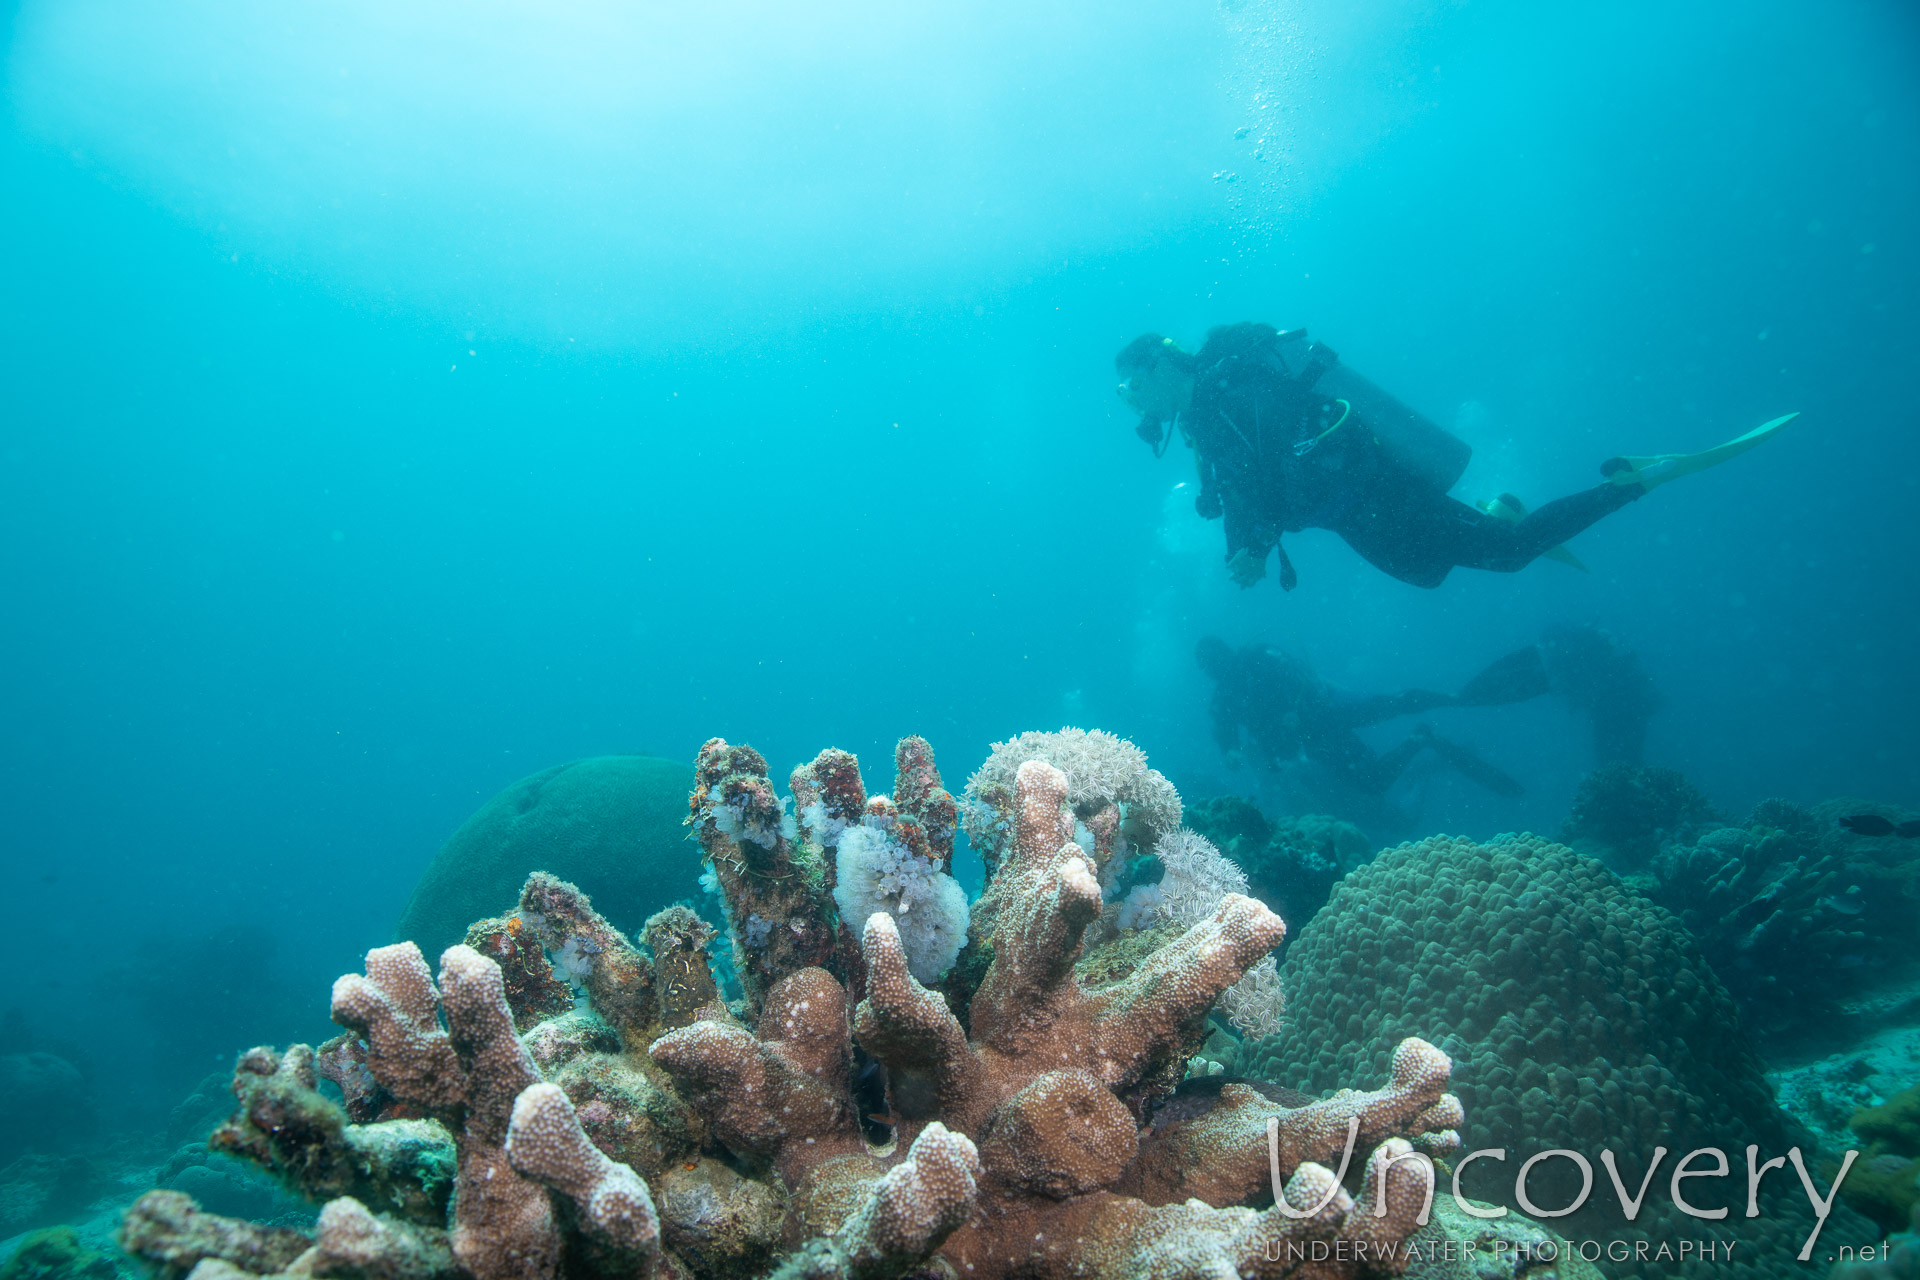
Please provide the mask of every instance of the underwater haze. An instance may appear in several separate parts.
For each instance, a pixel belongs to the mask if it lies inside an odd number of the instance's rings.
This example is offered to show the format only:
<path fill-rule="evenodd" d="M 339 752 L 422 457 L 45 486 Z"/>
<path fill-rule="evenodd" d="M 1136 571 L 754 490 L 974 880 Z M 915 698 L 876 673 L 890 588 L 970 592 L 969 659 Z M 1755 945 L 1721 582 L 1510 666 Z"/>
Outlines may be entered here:
<path fill-rule="evenodd" d="M 1597 625 L 1634 652 L 1661 696 L 1645 758 L 1684 773 L 1724 812 L 1849 795 L 1920 808 L 1920 389 L 1920 17 L 1898 1 L 1530 4 L 1502 0 L 702 4 L 18 0 L 5 12 L 0 549 L 5 861 L 20 906 L 5 1004 L 33 1041 L 84 1063 L 103 1126 L 149 1124 L 250 1042 L 327 1037 L 327 984 L 384 942 L 433 853 L 489 796 L 534 771 L 590 755 L 639 751 L 690 763 L 710 736 L 757 746 L 778 778 L 827 745 L 854 751 L 878 793 L 900 736 L 924 734 L 955 791 L 997 740 L 1073 724 L 1127 736 L 1189 797 L 1279 794 L 1215 746 L 1195 643 L 1270 644 L 1346 690 L 1450 689 L 1552 626 Z M 1229 582 L 1220 525 L 1198 518 L 1187 450 L 1154 459 L 1114 391 L 1113 353 L 1144 330 L 1196 347 L 1210 327 L 1245 319 L 1299 327 L 1475 448 L 1457 497 L 1545 500 L 1595 484 L 1608 456 L 1703 449 L 1787 412 L 1803 416 L 1764 448 L 1638 501 L 1572 543 L 1588 573 L 1543 560 L 1514 575 L 1459 570 L 1434 591 L 1393 581 L 1324 530 L 1288 536 L 1299 589 Z M 1507 798 L 1431 766 L 1402 779 L 1380 844 L 1424 834 L 1558 833 L 1590 761 L 1585 722 L 1551 700 L 1425 717 L 1526 788 Z"/>

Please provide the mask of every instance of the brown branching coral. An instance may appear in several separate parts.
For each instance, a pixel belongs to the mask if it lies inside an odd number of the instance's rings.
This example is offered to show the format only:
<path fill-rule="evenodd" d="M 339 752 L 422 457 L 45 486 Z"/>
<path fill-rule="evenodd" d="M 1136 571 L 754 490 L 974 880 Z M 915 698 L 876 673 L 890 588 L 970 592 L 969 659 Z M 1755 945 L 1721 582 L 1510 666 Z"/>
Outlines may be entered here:
<path fill-rule="evenodd" d="M 453 1148 L 447 1132 L 432 1121 L 393 1119 L 377 1123 L 349 1124 L 347 1112 L 318 1092 L 314 1050 L 305 1045 L 293 1045 L 283 1055 L 265 1047 L 250 1050 L 239 1059 L 232 1086 L 237 1102 L 236 1113 L 209 1136 L 209 1148 L 251 1160 L 275 1172 L 312 1199 L 352 1197 L 377 1203 L 406 1220 L 433 1226 L 444 1222 L 453 1185 Z"/>
<path fill-rule="evenodd" d="M 1029 760 L 1018 770 L 1012 837 L 989 894 L 998 906 L 992 961 L 970 1003 L 968 1026 L 909 972 L 894 920 L 876 913 L 862 930 L 867 992 L 852 1017 L 855 1043 L 890 1072 L 892 1111 L 902 1137 L 957 1130 L 978 1141 L 982 1175 L 975 1213 L 941 1246 L 940 1256 L 978 1274 L 1069 1274 L 1079 1264 L 1070 1248 L 1010 1249 L 1008 1240 L 1071 1242 L 1118 1232 L 1139 1251 L 1116 1250 L 1116 1274 L 1146 1267 L 1149 1253 L 1195 1248 L 1195 1267 L 1240 1266 L 1279 1236 L 1384 1240 L 1419 1213 L 1402 1205 L 1364 1223 L 1336 1195 L 1323 1215 L 1300 1224 L 1277 1210 L 1216 1222 L 1188 1205 L 1164 1212 L 1112 1191 L 1136 1165 L 1165 1170 L 1170 1158 L 1138 1143 L 1136 1114 L 1171 1077 L 1214 1000 L 1279 941 L 1285 926 L 1257 901 L 1236 895 L 1115 985 L 1088 990 L 1073 975 L 1083 933 L 1100 911 L 1094 867 L 1073 839 L 1066 778 L 1049 764 Z M 870 1174 L 872 1160 L 845 1109 L 821 1105 L 838 1090 L 817 1088 L 845 1059 L 819 1051 L 828 1029 L 846 1016 L 831 975 L 818 972 L 786 979 L 811 984 L 804 997 L 779 989 L 754 1037 L 738 1028 L 701 1023 L 663 1038 L 653 1050 L 730 1150 L 773 1165 L 805 1201 L 833 1201 L 831 1184 Z M 1250 1149 L 1237 1132 L 1214 1143 L 1264 1158 L 1266 1119 L 1279 1122 L 1286 1170 L 1308 1187 L 1329 1188 L 1331 1175 L 1312 1162 L 1330 1131 L 1343 1141 L 1347 1114 L 1362 1118 L 1370 1145 L 1394 1131 L 1450 1139 L 1460 1108 L 1445 1092 L 1447 1060 L 1438 1050 L 1413 1040 L 1392 1086 L 1380 1093 L 1288 1110 L 1264 1104 Z M 1259 1178 L 1226 1203 L 1260 1197 Z M 1192 1150 L 1201 1143 L 1190 1131 L 1170 1140 Z M 1387 1177 L 1389 1201 L 1402 1174 Z"/>
<path fill-rule="evenodd" d="M 713 869 L 735 931 L 735 961 L 748 1002 L 756 1008 L 780 980 L 804 968 L 832 964 L 837 941 L 825 868 L 810 843 L 798 841 L 798 828 L 769 782 L 766 760 L 750 747 L 733 746 L 716 737 L 703 745 L 698 760 L 688 822 Z"/>
<path fill-rule="evenodd" d="M 233 1145 L 328 1199 L 317 1235 L 266 1232 L 159 1201 L 129 1217 L 129 1248 L 178 1275 L 200 1264 L 217 1280 L 295 1273 L 366 1280 L 882 1279 L 914 1275 L 1049 1280 L 1083 1277 L 1351 1276 L 1396 1273 L 1433 1192 L 1432 1166 L 1408 1139 L 1441 1150 L 1461 1121 L 1445 1055 L 1418 1039 L 1402 1044 L 1387 1088 L 1287 1106 L 1229 1084 L 1212 1110 L 1145 1127 L 1205 1032 L 1214 1003 L 1281 940 L 1285 925 L 1256 899 L 1228 893 L 1208 915 L 1111 965 L 1081 960 L 1102 901 L 1096 861 L 1077 841 L 1069 778 L 1050 763 L 1028 759 L 1015 771 L 999 868 L 974 919 L 989 918 L 977 968 L 933 990 L 916 978 L 894 914 L 839 920 L 825 851 L 852 823 L 878 824 L 914 856 L 945 867 L 957 812 L 923 739 L 902 742 L 893 796 L 868 798 L 851 756 L 827 752 L 793 775 L 801 821 L 789 820 L 756 753 L 715 740 L 702 749 L 691 820 L 723 892 L 750 999 L 730 1009 L 718 996 L 706 959 L 707 927 L 683 908 L 657 914 L 637 946 L 605 923 L 575 886 L 535 873 L 514 916 L 494 921 L 442 958 L 438 987 L 412 944 L 379 949 L 335 987 L 334 1017 L 355 1034 L 329 1058 L 367 1099 L 421 1117 L 452 1135 L 458 1182 L 444 1232 L 423 1186 L 412 1199 L 344 1194 L 369 1188 L 335 1169 L 381 1124 L 352 1125 L 314 1093 L 311 1050 L 250 1054 Z M 1350 1133 L 1365 1165 L 1353 1195 L 1326 1164 L 1344 1158 Z M 564 973 L 591 1006 L 543 1013 Z M 317 1137 L 270 1133 L 275 1117 L 297 1113 Z M 1284 1184 L 1276 1205 L 1266 1157 L 1271 1128 Z M 543 981 L 509 984 L 495 955 Z M 552 958 L 551 980 L 531 961 L 527 938 Z"/>
<path fill-rule="evenodd" d="M 442 958 L 438 993 L 416 945 L 403 943 L 369 952 L 366 977 L 345 975 L 334 984 L 334 1020 L 362 1034 L 372 1048 L 368 1066 L 395 1097 L 419 1104 L 454 1133 L 459 1171 L 450 1240 L 454 1258 L 478 1280 L 534 1280 L 557 1272 L 561 1242 L 546 1191 L 515 1172 L 504 1151 L 510 1112 L 519 1093 L 540 1081 L 540 1074 L 516 1034 L 500 968 L 494 961 L 463 945 L 449 948 Z M 448 1029 L 441 1030 L 437 1014 L 443 1006 Z"/>
<path fill-rule="evenodd" d="M 607 1245 L 649 1258 L 657 1251 L 659 1228 L 657 1213 L 645 1183 L 629 1166 L 610 1160 L 588 1139 L 564 1090 L 544 1082 L 527 1087 L 516 1100 L 510 1121 L 506 1150 L 515 1169 L 566 1197 L 573 1203 L 583 1226 Z"/>

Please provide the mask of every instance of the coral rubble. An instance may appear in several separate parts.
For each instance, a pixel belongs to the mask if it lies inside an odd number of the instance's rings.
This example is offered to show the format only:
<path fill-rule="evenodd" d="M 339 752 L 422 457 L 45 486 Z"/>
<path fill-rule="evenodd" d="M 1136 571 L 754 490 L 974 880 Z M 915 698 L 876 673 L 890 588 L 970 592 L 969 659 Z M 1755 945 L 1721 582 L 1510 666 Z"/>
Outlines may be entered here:
<path fill-rule="evenodd" d="M 578 889 L 543 873 L 528 878 L 515 915 L 496 919 L 442 956 L 437 983 L 411 943 L 376 949 L 334 988 L 333 1014 L 351 1036 L 327 1054 L 360 1117 L 319 1096 L 314 1050 L 255 1050 L 242 1060 L 223 1148 L 258 1161 L 325 1205 L 312 1235 L 215 1217 L 174 1192 L 150 1192 L 126 1217 L 123 1244 L 168 1277 L 227 1280 L 288 1274 L 354 1280 L 606 1280 L 616 1277 L 828 1277 L 1335 1276 L 1397 1273 L 1435 1190 L 1429 1153 L 1450 1150 L 1462 1120 L 1445 1053 L 1413 1037 L 1398 1046 L 1385 1088 L 1318 1100 L 1225 1086 L 1215 1104 L 1151 1120 L 1207 1032 L 1213 1004 L 1279 943 L 1285 925 L 1258 901 L 1230 892 L 1197 922 L 1128 938 L 1112 964 L 1086 951 L 1103 903 L 1096 863 L 1075 828 L 1110 849 L 1129 815 L 1110 805 L 1076 815 L 1069 775 L 1037 758 L 1019 762 L 998 798 L 1006 826 L 987 893 L 993 921 L 976 978 L 957 964 L 939 991 L 922 982 L 903 928 L 921 902 L 847 921 L 835 912 L 836 853 L 848 832 L 870 827 L 944 875 L 958 811 L 921 739 L 903 742 L 894 795 L 867 798 L 851 756 L 826 752 L 793 775 L 797 815 L 774 793 L 759 755 L 716 739 L 702 748 L 689 820 L 722 892 L 746 998 L 730 1006 L 717 996 L 698 919 L 671 909 L 650 920 L 638 946 L 607 924 Z M 531 940 L 585 1003 L 556 1013 L 550 973 L 530 964 L 528 982 L 502 976 Z M 1360 1179 L 1351 1195 L 1327 1166 L 1357 1137 Z M 1268 1175 L 1271 1133 L 1282 1200 Z M 1171 788 L 1150 797 L 1166 820 Z"/>

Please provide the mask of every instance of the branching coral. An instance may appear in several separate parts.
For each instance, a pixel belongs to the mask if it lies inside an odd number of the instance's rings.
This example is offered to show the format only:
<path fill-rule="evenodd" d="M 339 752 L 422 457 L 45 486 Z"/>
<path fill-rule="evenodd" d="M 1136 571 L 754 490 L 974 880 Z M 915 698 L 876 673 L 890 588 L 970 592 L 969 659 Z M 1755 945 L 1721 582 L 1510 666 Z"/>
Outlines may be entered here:
<path fill-rule="evenodd" d="M 477 1280 L 551 1275 L 558 1267 L 560 1240 L 545 1190 L 515 1173 L 503 1149 L 513 1100 L 541 1077 L 517 1035 L 498 964 L 463 944 L 448 949 L 442 958 L 438 993 L 417 947 L 406 942 L 369 952 L 366 977 L 346 974 L 335 983 L 332 1011 L 335 1021 L 361 1034 L 370 1046 L 369 1068 L 394 1097 L 420 1106 L 455 1134 L 458 1188 L 450 1233 L 452 1255 Z M 438 1024 L 444 1006 L 446 1030 Z"/>
<path fill-rule="evenodd" d="M 1155 855 L 1163 867 L 1163 878 L 1153 889 L 1147 908 L 1128 911 L 1126 903 L 1113 914 L 1128 927 L 1149 927 L 1163 920 L 1184 926 L 1195 925 L 1213 913 L 1228 895 L 1248 893 L 1247 875 L 1205 838 L 1183 829 L 1160 839 Z M 1261 1036 L 1276 1034 L 1283 1005 L 1275 960 L 1270 956 L 1262 958 L 1232 987 L 1221 996 L 1221 1008 L 1236 1029 L 1248 1035 Z"/>
<path fill-rule="evenodd" d="M 454 1178 L 453 1143 L 439 1123 L 399 1118 L 378 1123 L 350 1124 L 344 1110 L 318 1093 L 313 1049 L 296 1044 L 283 1055 L 260 1047 L 243 1054 L 235 1071 L 233 1089 L 238 1105 L 234 1115 L 210 1135 L 209 1148 L 250 1159 L 280 1174 L 306 1195 L 319 1200 L 347 1196 L 374 1203 L 409 1221 L 432 1225 L 444 1223 Z"/>
<path fill-rule="evenodd" d="M 334 1016 L 356 1036 L 333 1060 L 374 1080 L 360 1101 L 381 1119 L 349 1125 L 314 1093 L 311 1050 L 248 1055 L 232 1144 L 328 1202 L 314 1236 L 214 1218 L 168 1192 L 146 1197 L 128 1218 L 127 1248 L 175 1277 L 203 1267 L 202 1280 L 301 1274 L 350 1280 L 580 1280 L 773 1276 L 876 1280 L 919 1274 L 1036 1280 L 1086 1276 L 1340 1276 L 1396 1272 L 1433 1191 L 1432 1167 L 1408 1142 L 1445 1150 L 1461 1120 L 1445 1054 L 1416 1038 L 1401 1044 L 1387 1088 L 1283 1105 L 1230 1085 L 1214 1110 L 1141 1129 L 1176 1084 L 1215 1003 L 1273 950 L 1285 926 L 1259 902 L 1232 891 L 1110 966 L 1084 953 L 1102 901 L 1094 863 L 1077 840 L 1067 775 L 1037 759 L 1018 767 L 1008 805 L 1009 836 L 989 891 L 996 921 L 978 978 L 956 987 L 967 1016 L 918 979 L 892 913 L 844 923 L 834 915 L 827 845 L 867 818 L 888 821 L 914 856 L 945 866 L 954 810 L 922 741 L 904 743 L 895 796 L 867 798 L 850 759 L 823 755 L 796 776 L 802 820 L 786 832 L 758 756 L 716 740 L 703 749 L 692 821 L 726 892 L 734 940 L 760 908 L 808 914 L 748 960 L 750 1001 L 732 1009 L 716 998 L 699 921 L 669 910 L 653 918 L 637 947 L 608 926 L 575 887 L 536 873 L 505 926 L 508 960 L 531 938 L 563 961 L 591 1008 L 546 1013 L 546 983 L 508 983 L 491 956 L 462 945 L 443 956 L 438 986 L 411 944 L 369 952 L 366 970 L 335 985 Z M 434 1220 L 430 1160 L 397 1156 L 404 1123 L 446 1133 L 457 1173 L 449 1230 Z M 1357 1199 L 1324 1164 L 1341 1151 L 1350 1123 L 1370 1150 Z M 1284 1205 L 1271 1206 L 1268 1129 L 1277 1141 Z M 1325 1246 L 1306 1269 L 1286 1245 Z M 383 1159 L 343 1173 L 339 1163 L 357 1151 Z"/>
<path fill-rule="evenodd" d="M 831 887 L 818 845 L 797 839 L 799 830 L 769 780 L 766 760 L 748 746 L 735 747 L 716 737 L 703 746 L 698 758 L 688 820 L 718 882 L 734 937 L 734 960 L 749 1002 L 757 1007 L 768 991 L 783 978 L 807 966 L 831 964 L 837 946 L 828 901 Z"/>
<path fill-rule="evenodd" d="M 1612 763 L 1594 771 L 1581 781 L 1562 835 L 1575 850 L 1598 857 L 1622 873 L 1642 870 L 1663 849 L 1674 843 L 1686 842 L 1718 823 L 1711 803 L 1685 776 L 1672 769 Z"/>

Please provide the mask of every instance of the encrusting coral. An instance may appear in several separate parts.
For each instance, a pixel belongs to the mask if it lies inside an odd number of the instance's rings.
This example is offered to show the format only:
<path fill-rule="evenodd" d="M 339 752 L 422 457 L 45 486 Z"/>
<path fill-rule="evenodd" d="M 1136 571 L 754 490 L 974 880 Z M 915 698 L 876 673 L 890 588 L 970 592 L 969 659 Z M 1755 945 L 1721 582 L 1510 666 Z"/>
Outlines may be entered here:
<path fill-rule="evenodd" d="M 1920 1209 L 1920 1086 L 1913 1086 L 1893 1096 L 1879 1106 L 1857 1110 L 1849 1125 L 1865 1145 L 1858 1165 L 1842 1185 L 1844 1201 L 1891 1233 L 1907 1225 Z"/>
<path fill-rule="evenodd" d="M 1095 863 L 1076 839 L 1068 776 L 1038 759 L 1018 766 L 1007 803 L 1009 828 L 989 891 L 996 921 L 980 976 L 957 987 L 967 1017 L 914 974 L 898 920 L 884 910 L 850 922 L 834 914 L 832 841 L 870 819 L 944 874 L 956 812 L 923 741 L 906 740 L 894 796 L 866 798 L 852 757 L 828 752 L 795 773 L 796 820 L 773 792 L 758 754 L 716 739 L 701 750 L 690 821 L 723 891 L 746 998 L 730 1006 L 717 996 L 698 919 L 672 908 L 650 920 L 638 947 L 608 925 L 572 885 L 535 873 L 494 952 L 510 961 L 528 936 L 577 984 L 584 1006 L 552 1014 L 549 983 L 508 981 L 488 949 L 455 945 L 442 958 L 437 986 L 411 943 L 377 949 L 334 989 L 333 1014 L 355 1037 L 331 1056 L 346 1077 L 365 1071 L 357 1125 L 316 1092 L 311 1049 L 257 1050 L 242 1060 L 231 1150 L 256 1158 L 326 1205 L 314 1236 L 213 1217 L 173 1192 L 144 1196 L 123 1225 L 125 1247 L 170 1276 L 220 1280 L 288 1274 L 343 1280 L 531 1280 L 774 1275 L 785 1278 L 1342 1276 L 1397 1273 L 1435 1190 L 1428 1152 L 1450 1149 L 1462 1120 L 1445 1053 L 1416 1038 L 1399 1045 L 1386 1088 L 1316 1100 L 1225 1085 L 1215 1105 L 1154 1116 L 1206 1029 L 1213 1004 L 1281 941 L 1285 925 L 1257 900 L 1229 892 L 1206 917 L 1111 965 L 1083 952 L 1103 902 Z M 1351 1149 L 1362 1169 L 1355 1195 L 1325 1166 Z M 439 1184 L 452 1161 L 452 1207 L 437 1221 Z M 1270 1129 L 1285 1203 L 1272 1204 Z M 271 1128 L 280 1115 L 302 1117 L 297 1130 Z"/>

